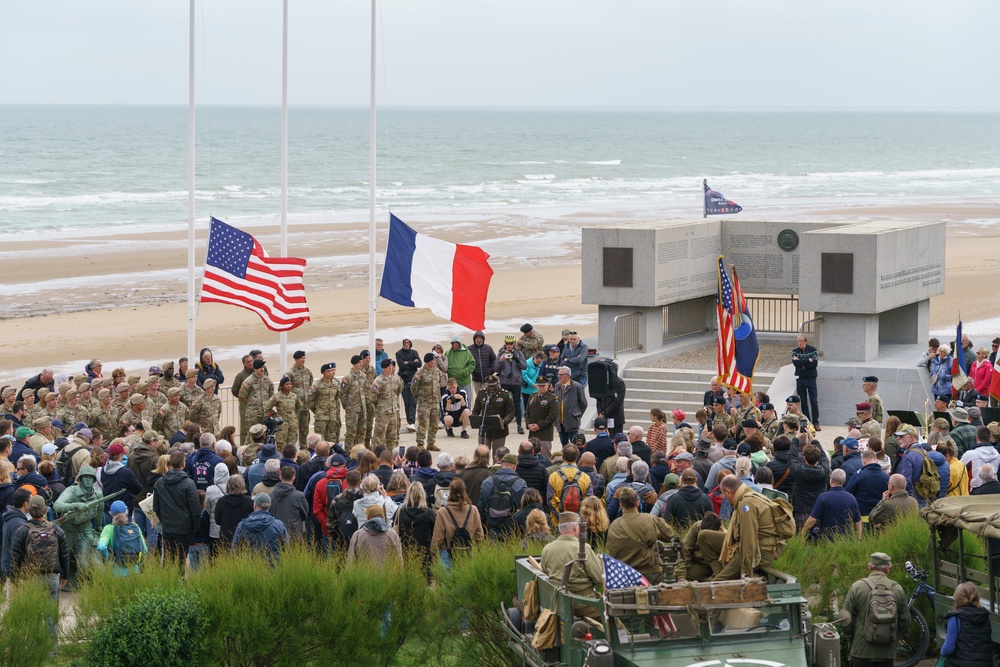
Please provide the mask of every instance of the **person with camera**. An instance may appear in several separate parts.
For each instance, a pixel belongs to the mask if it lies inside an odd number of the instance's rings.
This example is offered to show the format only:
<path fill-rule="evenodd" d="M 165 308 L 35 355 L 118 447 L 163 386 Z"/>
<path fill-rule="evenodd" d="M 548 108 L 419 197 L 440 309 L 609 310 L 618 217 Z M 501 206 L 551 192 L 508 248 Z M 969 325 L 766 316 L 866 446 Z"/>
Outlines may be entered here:
<path fill-rule="evenodd" d="M 442 397 L 441 406 L 447 437 L 454 437 L 453 427 L 457 424 L 461 424 L 461 438 L 466 439 L 470 438 L 468 432 L 470 421 L 470 405 L 467 392 L 459 388 L 458 381 L 454 378 L 449 378 L 447 382 L 447 393 Z"/>
<path fill-rule="evenodd" d="M 492 371 L 499 375 L 500 386 L 511 394 L 514 406 L 518 434 L 525 434 L 522 424 L 523 408 L 521 397 L 522 373 L 527 367 L 527 362 L 524 355 L 516 346 L 516 338 L 512 333 L 504 336 L 504 346 L 498 355 Z"/>

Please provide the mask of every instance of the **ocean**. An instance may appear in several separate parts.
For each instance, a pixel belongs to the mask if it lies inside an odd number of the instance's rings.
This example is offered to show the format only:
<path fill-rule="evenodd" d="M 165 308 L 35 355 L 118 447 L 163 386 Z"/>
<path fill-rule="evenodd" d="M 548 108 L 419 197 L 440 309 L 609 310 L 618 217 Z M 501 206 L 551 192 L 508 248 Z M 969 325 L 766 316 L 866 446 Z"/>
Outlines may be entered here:
<path fill-rule="evenodd" d="M 1000 113 L 773 110 L 438 109 L 390 108 L 378 110 L 378 219 L 385 220 L 390 209 L 410 221 L 573 213 L 600 210 L 632 210 L 637 218 L 700 216 L 702 179 L 744 207 L 744 215 L 777 210 L 794 214 L 814 207 L 888 204 L 912 202 L 996 202 L 1000 196 Z M 95 106 L 0 106 L 0 233 L 93 233 L 183 227 L 187 219 L 187 107 Z M 197 112 L 197 215 L 200 224 L 211 214 L 245 227 L 276 222 L 279 210 L 280 109 L 262 107 L 200 107 Z M 292 108 L 289 112 L 289 217 L 291 225 L 365 221 L 368 217 L 368 110 L 360 108 Z"/>

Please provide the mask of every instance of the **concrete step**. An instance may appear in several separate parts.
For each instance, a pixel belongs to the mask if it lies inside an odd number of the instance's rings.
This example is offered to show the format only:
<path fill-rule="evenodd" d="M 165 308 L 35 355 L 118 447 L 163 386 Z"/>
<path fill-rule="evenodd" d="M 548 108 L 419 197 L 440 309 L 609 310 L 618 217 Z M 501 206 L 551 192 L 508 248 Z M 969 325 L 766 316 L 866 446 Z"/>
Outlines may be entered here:
<path fill-rule="evenodd" d="M 680 391 L 703 394 L 708 389 L 710 385 L 709 381 L 702 382 L 698 381 L 666 380 L 639 378 L 625 378 L 626 383 L 629 394 L 635 390 L 648 390 L 669 389 L 675 391 Z"/>
<path fill-rule="evenodd" d="M 630 367 L 625 370 L 622 376 L 627 380 L 632 379 L 673 380 L 691 382 L 703 382 L 707 385 L 715 375 L 715 371 L 705 370 L 673 369 L 652 367 Z M 775 373 L 756 372 L 755 380 L 768 380 L 773 379 Z"/>
<path fill-rule="evenodd" d="M 634 400 L 626 399 L 625 406 L 626 410 L 633 409 L 647 412 L 653 408 L 658 408 L 662 409 L 668 413 L 677 407 L 689 412 L 693 412 L 702 407 L 701 400 L 677 400 L 667 401 L 648 399 L 640 399 Z"/>
<path fill-rule="evenodd" d="M 668 402 L 678 401 L 699 402 L 703 399 L 704 391 L 693 391 L 677 390 L 671 385 L 664 384 L 660 388 L 642 389 L 635 389 L 629 386 L 626 393 L 626 401 L 637 400 L 656 400 Z"/>

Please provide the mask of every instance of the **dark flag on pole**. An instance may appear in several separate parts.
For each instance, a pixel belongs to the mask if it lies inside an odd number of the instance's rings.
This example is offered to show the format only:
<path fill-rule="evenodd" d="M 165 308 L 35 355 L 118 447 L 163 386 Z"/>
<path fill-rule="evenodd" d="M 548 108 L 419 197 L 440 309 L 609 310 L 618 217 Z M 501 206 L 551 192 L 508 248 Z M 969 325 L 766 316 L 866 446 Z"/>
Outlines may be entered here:
<path fill-rule="evenodd" d="M 735 214 L 741 212 L 743 208 L 733 201 L 728 199 L 720 193 L 709 188 L 707 179 L 703 181 L 704 191 L 704 212 L 705 216 L 709 215 L 728 214 Z"/>

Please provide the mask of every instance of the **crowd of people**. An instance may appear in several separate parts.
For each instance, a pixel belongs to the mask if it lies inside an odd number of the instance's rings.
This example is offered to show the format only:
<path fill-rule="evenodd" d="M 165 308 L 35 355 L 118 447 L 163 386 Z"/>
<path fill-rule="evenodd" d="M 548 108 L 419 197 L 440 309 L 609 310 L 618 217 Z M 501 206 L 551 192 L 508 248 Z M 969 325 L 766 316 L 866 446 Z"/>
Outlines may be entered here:
<path fill-rule="evenodd" d="M 325 363 L 314 377 L 301 350 L 275 387 L 259 349 L 246 354 L 230 391 L 240 400 L 239 424 L 222 424 L 217 391 L 226 380 L 207 347 L 192 369 L 185 358 L 149 368 L 148 376 L 130 375 L 92 359 L 79 375 L 57 384 L 49 368 L 17 386 L 0 387 L 4 417 L 0 424 L 0 499 L 4 504 L 0 575 L 41 574 L 56 596 L 72 572 L 107 560 L 125 576 L 151 554 L 189 568 L 244 548 L 275 561 L 286 544 L 296 540 L 327 553 L 342 551 L 349 561 L 402 562 L 409 547 L 428 575 L 436 558 L 448 562 L 487 540 L 514 539 L 542 555 L 541 566 L 554 577 L 579 556 L 579 530 L 587 531 L 587 561 L 573 563 L 568 587 L 577 594 L 595 596 L 602 585 L 595 555 L 603 552 L 634 568 L 653 584 L 662 577 L 655 544 L 683 536 L 685 557 L 674 574 L 693 581 L 747 577 L 778 558 L 788 538 L 800 531 L 817 540 L 879 529 L 936 497 L 1000 492 L 1000 424 L 982 424 L 980 411 L 951 396 L 950 419 L 935 419 L 925 439 L 915 427 L 885 413 L 874 376 L 865 376 L 847 436 L 836 438 L 831 456 L 814 436 L 819 428 L 802 409 L 799 395 L 787 396 L 781 415 L 767 394 L 741 394 L 713 380 L 692 420 L 682 409 L 650 410 L 650 424 L 623 429 L 624 383 L 613 377 L 588 434 L 583 432 L 588 362 L 586 345 L 569 329 L 558 344 L 549 345 L 527 324 L 495 351 L 478 331 L 468 347 L 457 337 L 421 356 L 407 339 L 392 358 L 381 342 L 351 358 L 351 370 L 338 380 L 335 363 Z M 470 459 L 439 450 L 436 432 L 468 439 L 475 416 L 479 443 Z M 397 446 L 402 429 L 415 432 L 415 446 Z M 805 365 L 814 359 L 803 338 L 797 347 Z M 508 448 L 511 423 L 523 437 Z"/>

